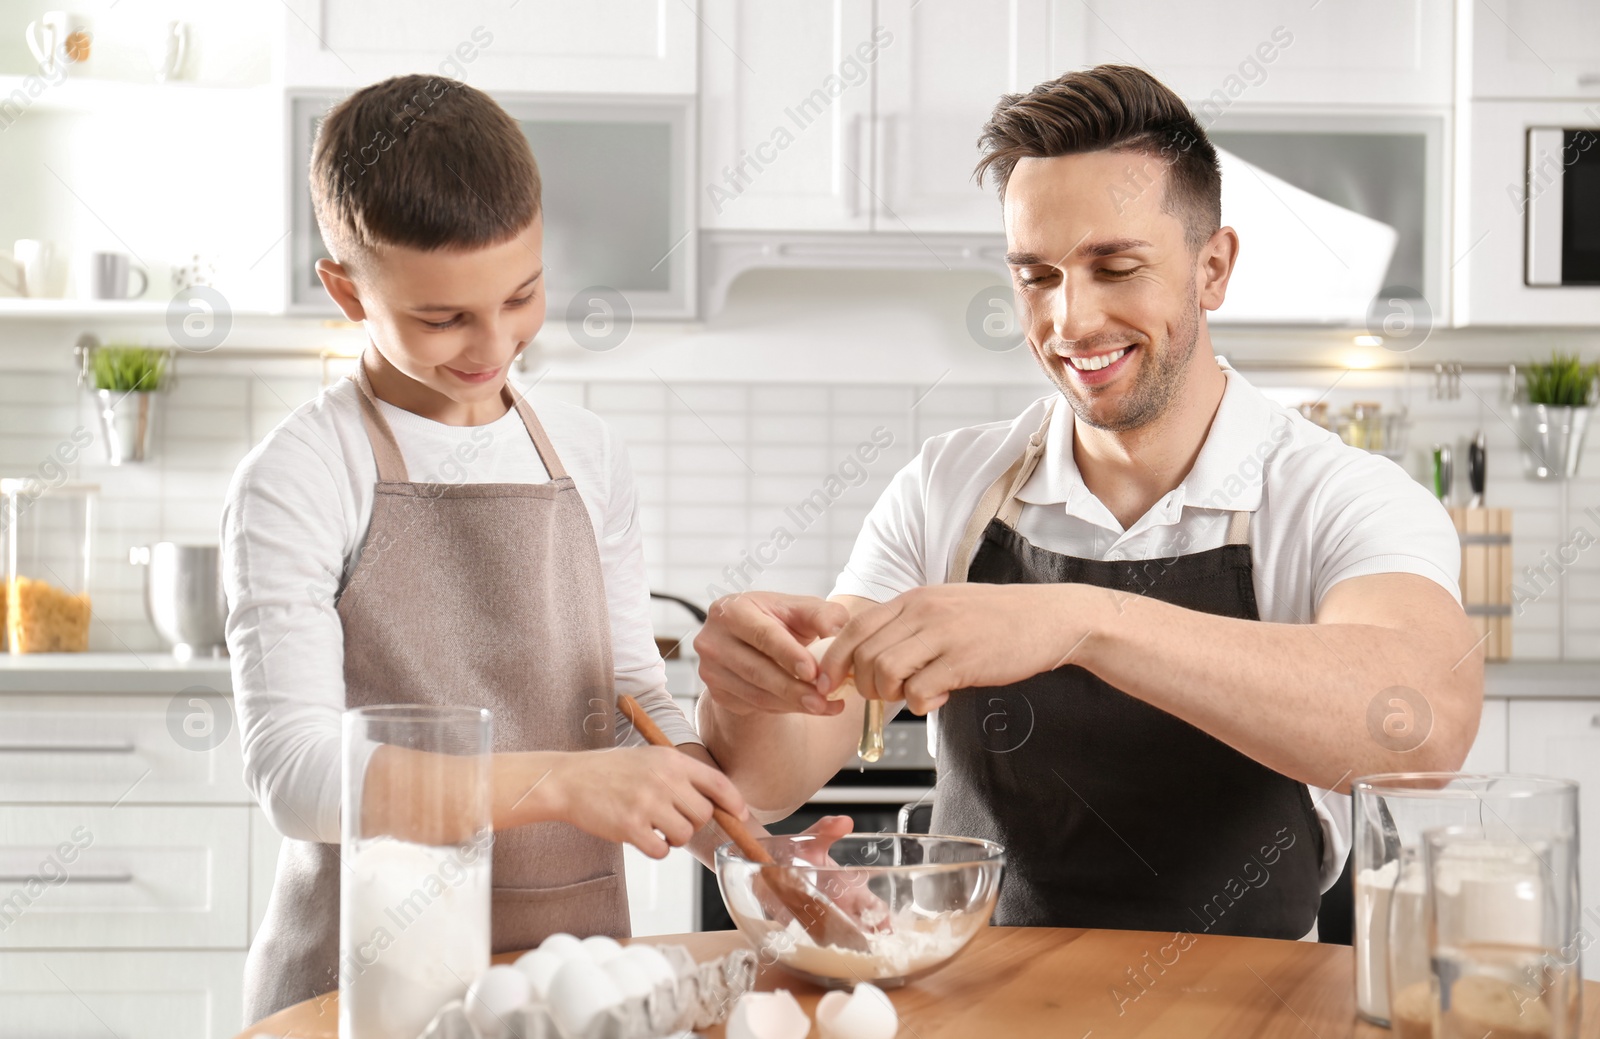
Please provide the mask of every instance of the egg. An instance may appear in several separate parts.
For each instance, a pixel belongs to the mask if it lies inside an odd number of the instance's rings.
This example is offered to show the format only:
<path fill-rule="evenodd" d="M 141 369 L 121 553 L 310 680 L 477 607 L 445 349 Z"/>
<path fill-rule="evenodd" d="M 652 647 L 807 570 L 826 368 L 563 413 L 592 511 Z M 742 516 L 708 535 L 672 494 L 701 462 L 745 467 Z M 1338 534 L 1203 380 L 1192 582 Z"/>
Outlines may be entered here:
<path fill-rule="evenodd" d="M 595 1017 L 621 1004 L 623 996 L 615 983 L 602 968 L 582 956 L 575 956 L 563 964 L 552 979 L 547 998 L 550 1014 L 565 1036 L 583 1035 Z"/>
<path fill-rule="evenodd" d="M 852 673 L 848 673 L 839 685 L 828 692 L 826 699 L 831 701 L 843 699 L 847 691 L 854 690 L 855 685 Z M 807 647 L 819 664 L 830 646 L 836 641 L 834 637 L 820 638 L 812 643 Z"/>
<path fill-rule="evenodd" d="M 756 992 L 746 993 L 735 1006 L 728 1020 L 725 1033 L 727 1039 L 806 1039 L 810 1031 L 811 1020 L 788 990 L 778 990 L 770 993 Z"/>
<path fill-rule="evenodd" d="M 527 977 L 536 998 L 541 1001 L 546 1000 L 551 982 L 555 974 L 565 962 L 564 958 L 555 952 L 540 948 L 525 953 L 515 961 L 513 966 Z"/>
<path fill-rule="evenodd" d="M 583 939 L 580 944 L 582 950 L 594 964 L 603 966 L 622 952 L 622 947 L 615 939 L 602 935 L 597 935 Z"/>
<path fill-rule="evenodd" d="M 636 944 L 625 947 L 619 959 L 628 961 L 644 972 L 652 987 L 663 984 L 676 984 L 678 979 L 676 971 L 666 956 L 653 946 L 645 944 Z"/>
<path fill-rule="evenodd" d="M 617 956 L 605 963 L 602 969 L 617 987 L 625 999 L 642 999 L 653 990 L 653 982 L 645 970 L 634 961 L 622 956 Z"/>
<path fill-rule="evenodd" d="M 883 991 L 870 983 L 857 983 L 849 996 L 840 991 L 827 992 L 816 1006 L 816 1020 L 822 1039 L 894 1039 L 898 1031 L 898 1015 L 892 1003 Z"/>
<path fill-rule="evenodd" d="M 541 951 L 547 951 L 556 955 L 565 960 L 581 953 L 582 949 L 582 942 L 570 933 L 559 932 L 547 936 L 537 949 Z"/>
<path fill-rule="evenodd" d="M 498 965 L 490 967 L 474 981 L 468 989 L 464 1003 L 464 1011 L 468 1020 L 483 1039 L 501 1039 L 511 1033 L 510 1021 L 514 1013 L 530 1001 L 531 986 L 528 976 L 513 966 Z"/>

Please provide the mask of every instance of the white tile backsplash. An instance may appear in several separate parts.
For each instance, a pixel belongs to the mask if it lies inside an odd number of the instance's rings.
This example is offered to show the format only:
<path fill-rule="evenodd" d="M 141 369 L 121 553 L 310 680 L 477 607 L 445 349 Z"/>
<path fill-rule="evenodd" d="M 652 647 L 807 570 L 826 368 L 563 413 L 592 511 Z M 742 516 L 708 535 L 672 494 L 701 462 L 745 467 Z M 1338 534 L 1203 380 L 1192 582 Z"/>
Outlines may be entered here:
<path fill-rule="evenodd" d="M 586 406 L 603 416 L 626 443 L 638 485 L 647 569 L 654 586 L 704 604 L 713 593 L 748 587 L 826 594 L 843 565 L 872 502 L 927 437 L 953 428 L 1010 417 L 1049 390 L 1040 380 L 973 386 L 948 380 L 865 385 L 661 381 L 645 369 L 632 381 L 541 380 L 533 393 Z M 102 484 L 94 560 L 95 621 L 90 646 L 103 650 L 160 651 L 160 642 L 144 617 L 142 570 L 127 563 L 129 547 L 165 539 L 216 543 L 223 496 L 234 468 L 254 443 L 323 386 L 320 361 L 185 360 L 177 386 L 163 399 L 150 462 L 116 468 L 105 465 L 90 399 L 75 388 L 71 371 L 42 372 L 18 359 L 21 346 L 0 345 L 0 475 L 34 474 L 78 424 L 96 436 L 72 476 Z M 1420 480 L 1426 473 L 1427 447 L 1438 440 L 1457 448 L 1457 500 L 1466 500 L 1465 444 L 1482 427 L 1490 444 L 1488 504 L 1515 507 L 1514 557 L 1518 574 L 1557 551 L 1583 523 L 1600 539 L 1600 522 L 1581 511 L 1600 504 L 1600 472 L 1566 486 L 1527 481 L 1496 376 L 1468 376 L 1458 399 L 1435 399 L 1430 393 L 1431 373 L 1415 373 L 1408 382 L 1364 372 L 1342 380 L 1327 372 L 1252 371 L 1248 377 L 1288 402 L 1324 397 L 1333 412 L 1356 400 L 1377 400 L 1386 409 L 1409 405 L 1414 420 L 1403 465 Z M 1516 656 L 1523 659 L 1600 658 L 1600 546 L 1583 554 L 1562 579 L 1515 619 Z M 838 498 L 814 497 L 880 426 L 894 441 Z M 659 606 L 656 615 L 663 632 L 683 632 L 689 619 L 674 607 Z M 797 540 L 775 555 L 768 546 L 779 527 Z"/>

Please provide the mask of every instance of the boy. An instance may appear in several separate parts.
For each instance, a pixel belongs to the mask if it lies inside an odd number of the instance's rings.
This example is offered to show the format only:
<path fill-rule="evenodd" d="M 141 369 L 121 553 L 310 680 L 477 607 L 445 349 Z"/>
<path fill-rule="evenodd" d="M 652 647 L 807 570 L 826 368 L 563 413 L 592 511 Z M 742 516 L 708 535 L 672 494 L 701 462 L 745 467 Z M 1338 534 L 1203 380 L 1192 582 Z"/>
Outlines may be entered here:
<path fill-rule="evenodd" d="M 461 82 L 407 75 L 360 90 L 329 113 L 318 134 L 309 175 L 318 224 L 333 257 L 316 264 L 325 288 L 349 320 L 364 322 L 370 339 L 359 370 L 289 416 L 239 465 L 222 518 L 230 647 L 247 782 L 285 840 L 266 919 L 248 955 L 245 988 L 246 1023 L 338 986 L 340 715 L 348 707 L 395 703 L 484 705 L 493 711 L 493 950 L 530 948 L 555 931 L 627 937 L 629 930 L 620 840 L 658 858 L 695 837 L 717 805 L 742 818 L 746 808 L 669 697 L 652 635 L 633 483 L 623 451 L 597 417 L 573 405 L 541 404 L 537 415 L 507 382 L 509 365 L 540 329 L 544 315 L 540 182 L 532 154 L 516 123 L 487 96 Z M 615 709 L 616 693 L 632 693 L 682 752 L 645 746 Z"/>

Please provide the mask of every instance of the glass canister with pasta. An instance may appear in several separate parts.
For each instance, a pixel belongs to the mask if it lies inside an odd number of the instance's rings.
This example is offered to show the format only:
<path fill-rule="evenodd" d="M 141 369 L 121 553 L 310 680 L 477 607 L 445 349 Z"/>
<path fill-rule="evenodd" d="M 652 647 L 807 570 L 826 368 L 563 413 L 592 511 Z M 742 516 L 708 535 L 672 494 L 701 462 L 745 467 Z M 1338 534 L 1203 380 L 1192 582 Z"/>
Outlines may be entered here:
<path fill-rule="evenodd" d="M 0 524 L 5 552 L 5 584 L 0 626 L 10 653 L 81 652 L 88 649 L 91 610 L 89 584 L 95 496 L 98 486 L 30 477 L 0 480 Z"/>

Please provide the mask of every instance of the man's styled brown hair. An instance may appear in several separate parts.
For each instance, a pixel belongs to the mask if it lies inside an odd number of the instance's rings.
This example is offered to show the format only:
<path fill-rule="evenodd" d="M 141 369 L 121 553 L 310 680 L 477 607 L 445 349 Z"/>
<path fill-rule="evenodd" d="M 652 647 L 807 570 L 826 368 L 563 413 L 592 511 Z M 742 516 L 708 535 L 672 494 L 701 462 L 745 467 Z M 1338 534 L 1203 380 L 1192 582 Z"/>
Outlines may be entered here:
<path fill-rule="evenodd" d="M 1045 158 L 1103 150 L 1140 152 L 1157 159 L 1167 172 L 1163 208 L 1183 221 L 1190 250 L 1198 249 L 1220 226 L 1221 177 L 1215 149 L 1183 100 L 1144 70 L 1124 65 L 1100 65 L 1039 84 L 1027 93 L 1003 95 L 978 139 L 985 152 L 974 173 L 980 184 L 988 171 L 994 171 L 1003 202 L 1007 182 L 1019 158 Z M 1120 187 L 1130 199 L 1150 181 L 1134 178 Z"/>
<path fill-rule="evenodd" d="M 325 243 L 338 262 L 359 267 L 363 253 L 381 243 L 424 250 L 477 248 L 502 243 L 526 228 L 541 211 L 541 181 L 530 147 L 518 124 L 488 95 L 455 79 L 434 75 L 409 75 L 392 78 L 359 90 L 331 110 L 322 121 L 312 151 L 309 176 L 314 212 Z"/>

